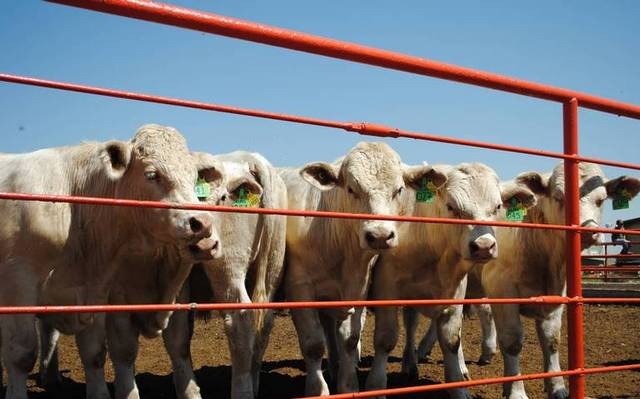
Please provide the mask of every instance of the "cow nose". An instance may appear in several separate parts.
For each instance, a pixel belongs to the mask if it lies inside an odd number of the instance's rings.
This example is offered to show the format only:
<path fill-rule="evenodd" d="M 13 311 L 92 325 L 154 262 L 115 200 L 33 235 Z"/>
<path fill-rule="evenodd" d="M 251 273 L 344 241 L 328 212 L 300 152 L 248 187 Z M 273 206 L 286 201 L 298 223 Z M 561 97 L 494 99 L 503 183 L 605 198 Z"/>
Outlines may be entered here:
<path fill-rule="evenodd" d="M 394 239 L 396 235 L 394 231 L 388 232 L 373 232 L 369 231 L 365 233 L 365 238 L 369 246 L 373 249 L 385 249 L 390 248 Z"/>
<path fill-rule="evenodd" d="M 189 218 L 189 225 L 191 230 L 197 238 L 203 237 L 207 237 L 211 235 L 212 227 L 212 219 L 209 215 L 203 214 L 199 215 Z"/>
<path fill-rule="evenodd" d="M 487 261 L 491 259 L 496 257 L 497 248 L 496 241 L 488 238 L 479 238 L 469 243 L 469 251 L 472 259 L 478 261 Z"/>
<path fill-rule="evenodd" d="M 196 243 L 188 246 L 189 251 L 193 257 L 195 261 L 205 261 L 214 259 L 220 257 L 220 244 L 219 240 L 210 238 L 203 238 Z"/>

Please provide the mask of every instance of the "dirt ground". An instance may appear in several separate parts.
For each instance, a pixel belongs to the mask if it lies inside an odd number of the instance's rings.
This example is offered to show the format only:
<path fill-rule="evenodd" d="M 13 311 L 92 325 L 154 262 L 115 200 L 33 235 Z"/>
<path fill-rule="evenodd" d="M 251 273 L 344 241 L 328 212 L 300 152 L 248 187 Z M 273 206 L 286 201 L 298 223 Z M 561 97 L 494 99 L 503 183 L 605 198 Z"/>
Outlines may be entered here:
<path fill-rule="evenodd" d="M 587 367 L 640 363 L 640 307 L 608 306 L 585 306 L 585 354 Z M 295 332 L 290 317 L 278 316 L 265 359 L 261 381 L 260 398 L 287 398 L 304 396 L 304 365 L 301 358 Z M 230 388 L 229 384 L 231 371 L 228 350 L 220 319 L 215 318 L 208 322 L 197 321 L 192 348 L 194 365 L 203 397 L 208 398 L 223 398 L 229 396 Z M 142 341 L 140 353 L 137 363 L 137 382 L 143 398 L 174 398 L 169 360 L 159 339 Z M 30 398 L 84 398 L 83 374 L 73 339 L 69 337 L 63 337 L 61 343 L 61 368 L 65 377 L 61 390 L 54 394 L 44 392 L 35 386 L 35 374 L 30 377 Z M 609 374 L 599 374 L 587 376 L 587 396 L 595 398 L 640 398 L 640 371 L 628 371 Z M 433 362 L 422 362 L 419 366 L 419 381 L 411 383 L 399 373 L 401 362 L 401 343 L 390 356 L 389 370 L 389 387 L 422 384 L 433 384 L 444 380 L 439 348 L 433 351 Z M 499 354 L 491 365 L 479 366 L 475 363 L 479 356 L 479 330 L 477 320 L 465 320 L 463 332 L 466 358 L 471 377 L 475 379 L 502 375 L 502 361 Z M 523 373 L 541 372 L 541 355 L 539 351 L 533 322 L 525 320 L 526 340 L 521 363 Z M 362 387 L 371 363 L 373 352 L 372 345 L 374 319 L 370 316 L 363 339 L 363 355 L 359 374 Z M 479 398 L 500 398 L 502 388 L 498 385 L 471 387 L 472 394 Z M 542 380 L 524 382 L 531 399 L 544 398 Z M 447 398 L 446 394 L 438 392 L 414 396 L 425 398 Z M 562 368 L 566 368 L 566 345 L 562 345 Z M 107 368 L 109 382 L 113 379 L 110 363 Z M 422 319 L 419 335 L 426 329 L 426 322 Z"/>

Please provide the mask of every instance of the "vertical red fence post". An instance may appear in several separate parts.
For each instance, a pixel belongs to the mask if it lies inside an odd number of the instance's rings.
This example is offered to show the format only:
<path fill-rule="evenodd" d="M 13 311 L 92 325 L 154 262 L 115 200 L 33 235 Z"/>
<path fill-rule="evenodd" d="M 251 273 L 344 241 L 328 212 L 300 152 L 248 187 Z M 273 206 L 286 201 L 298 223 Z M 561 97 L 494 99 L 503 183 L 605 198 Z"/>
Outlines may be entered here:
<path fill-rule="evenodd" d="M 604 281 L 607 282 L 608 280 L 608 258 L 606 258 L 606 257 L 608 254 L 608 243 L 605 243 L 604 246 L 604 256 L 605 254 L 604 265 Z"/>
<path fill-rule="evenodd" d="M 569 369 L 584 369 L 583 332 L 583 311 L 582 302 L 569 302 L 568 307 L 568 349 Z M 580 218 L 579 165 L 578 160 L 564 159 L 565 181 L 565 221 L 566 225 L 580 226 Z M 566 231 L 566 250 L 567 295 L 571 297 L 582 297 L 581 274 L 581 258 L 580 231 Z M 570 155 L 578 155 L 578 102 L 575 97 L 563 104 L 564 140 L 564 153 Z M 584 375 L 578 374 L 569 377 L 571 399 L 583 399 L 585 391 L 585 380 Z"/>

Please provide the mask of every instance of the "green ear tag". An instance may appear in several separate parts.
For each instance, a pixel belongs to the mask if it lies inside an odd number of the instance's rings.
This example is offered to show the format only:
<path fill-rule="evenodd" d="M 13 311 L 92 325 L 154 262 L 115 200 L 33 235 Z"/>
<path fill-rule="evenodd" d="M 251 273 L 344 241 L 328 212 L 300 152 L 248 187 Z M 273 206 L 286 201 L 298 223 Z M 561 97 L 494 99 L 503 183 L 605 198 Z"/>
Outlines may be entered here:
<path fill-rule="evenodd" d="M 506 210 L 506 217 L 508 221 L 518 222 L 522 222 L 527 213 L 527 209 L 525 208 L 523 204 L 514 197 L 510 201 L 509 207 Z"/>
<path fill-rule="evenodd" d="M 629 201 L 631 198 L 631 194 L 625 189 L 622 190 L 617 192 L 613 199 L 612 204 L 613 210 L 626 209 L 630 208 L 629 207 Z"/>
<path fill-rule="evenodd" d="M 250 205 L 249 201 L 247 198 L 247 193 L 244 188 L 240 188 L 239 193 L 239 198 L 231 204 L 233 205 L 231 206 L 238 207 L 249 207 Z"/>
<path fill-rule="evenodd" d="M 421 182 L 421 187 L 416 193 L 416 201 L 419 202 L 431 203 L 434 201 L 437 188 L 435 186 L 432 181 L 425 178 L 423 178 Z"/>
<path fill-rule="evenodd" d="M 209 183 L 204 180 L 205 179 L 199 178 L 196 182 L 195 188 L 196 196 L 201 200 L 205 200 L 211 195 L 211 191 Z"/>

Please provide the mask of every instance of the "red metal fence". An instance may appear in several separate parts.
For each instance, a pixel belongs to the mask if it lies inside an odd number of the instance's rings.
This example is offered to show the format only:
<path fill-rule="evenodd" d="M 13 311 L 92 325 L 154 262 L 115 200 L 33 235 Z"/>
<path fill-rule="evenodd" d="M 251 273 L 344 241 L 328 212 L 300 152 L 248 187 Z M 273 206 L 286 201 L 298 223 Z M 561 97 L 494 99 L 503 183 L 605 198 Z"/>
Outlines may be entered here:
<path fill-rule="evenodd" d="M 544 303 L 568 304 L 569 371 L 533 374 L 412 387 L 336 395 L 331 397 L 348 398 L 402 394 L 558 376 L 569 376 L 571 398 L 584 398 L 585 374 L 640 369 L 640 364 L 584 369 L 582 307 L 583 303 L 640 303 L 640 299 L 612 298 L 582 298 L 580 234 L 584 232 L 616 232 L 612 229 L 580 227 L 578 162 L 582 161 L 640 170 L 640 164 L 598 159 L 580 156 L 578 150 L 578 106 L 640 120 L 640 107 L 583 93 L 521 80 L 378 49 L 174 6 L 145 0 L 49 0 L 53 2 L 215 34 L 366 64 L 519 94 L 561 103 L 563 108 L 564 130 L 564 149 L 562 153 L 454 138 L 431 134 L 407 131 L 375 123 L 341 122 L 164 97 L 5 74 L 0 74 L 1 81 L 150 102 L 335 128 L 366 135 L 434 141 L 504 151 L 564 159 L 566 208 L 565 225 L 518 223 L 515 227 L 564 230 L 566 235 L 567 297 L 549 296 L 521 298 L 447 300 L 412 300 L 261 303 L 123 305 L 0 307 L 0 314 L 32 313 L 188 310 L 192 309 L 213 310 L 275 308 L 429 305 L 473 303 Z M 156 202 L 16 193 L 0 193 L 0 199 L 80 203 L 84 204 L 186 209 L 304 216 L 405 221 L 422 223 L 479 224 L 514 227 L 512 222 L 481 222 L 468 220 L 357 214 L 333 212 L 301 211 L 210 206 L 198 204 L 180 205 Z M 640 230 L 626 230 L 627 234 L 640 234 Z"/>

